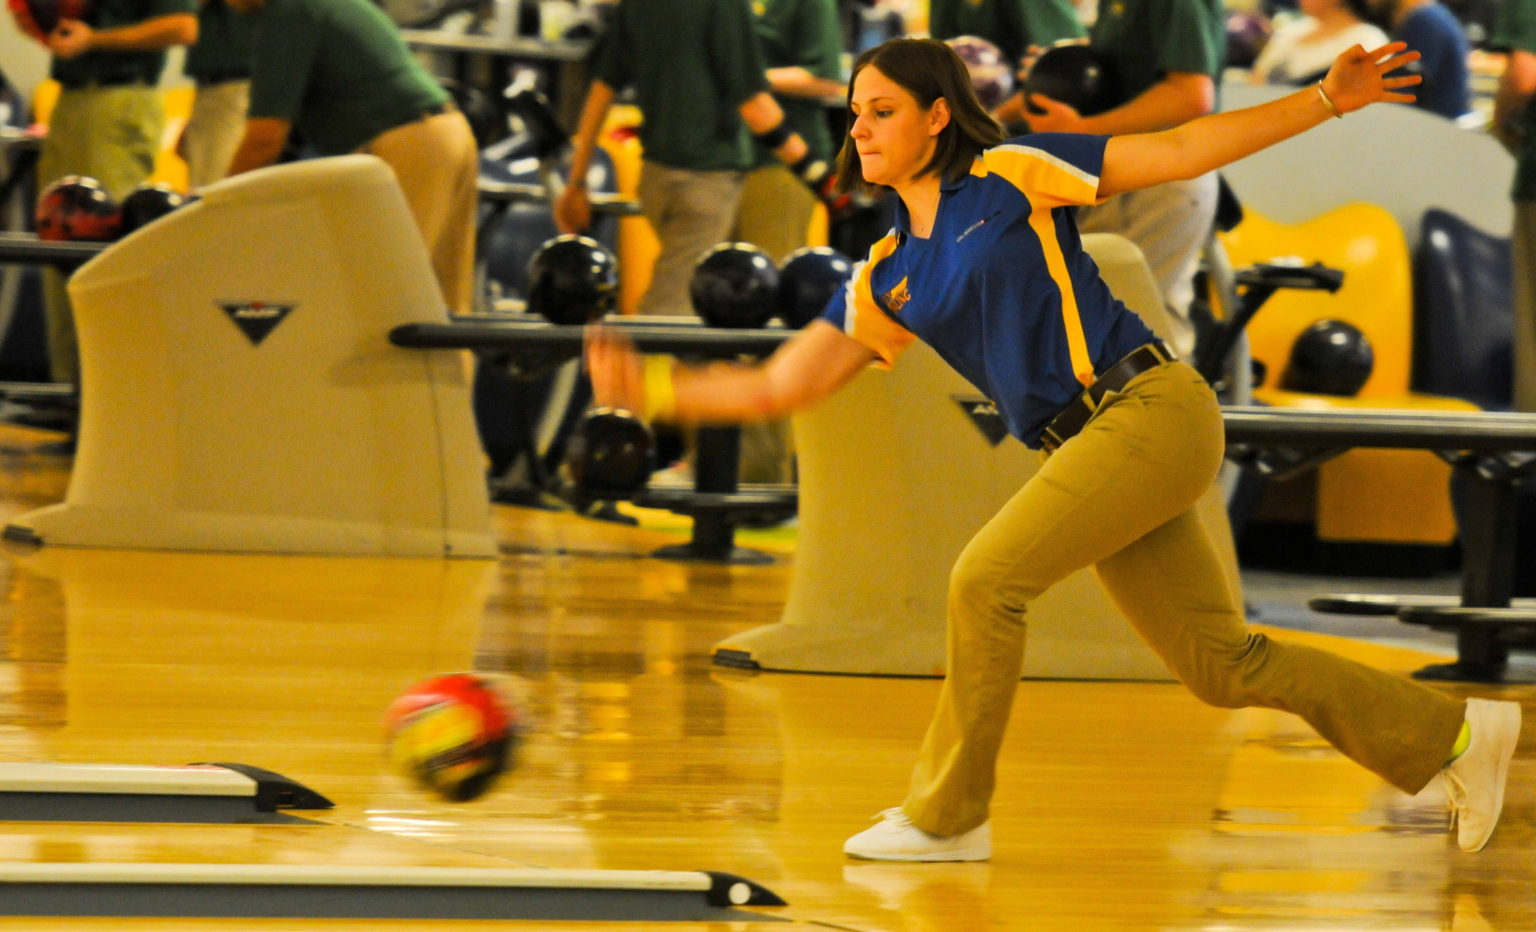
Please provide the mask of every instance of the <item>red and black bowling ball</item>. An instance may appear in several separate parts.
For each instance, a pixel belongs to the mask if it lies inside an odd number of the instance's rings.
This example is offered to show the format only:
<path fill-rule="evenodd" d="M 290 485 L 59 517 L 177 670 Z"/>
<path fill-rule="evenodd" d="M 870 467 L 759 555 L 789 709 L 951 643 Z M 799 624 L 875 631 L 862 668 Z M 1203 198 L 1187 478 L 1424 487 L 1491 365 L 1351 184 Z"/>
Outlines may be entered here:
<path fill-rule="evenodd" d="M 594 239 L 568 233 L 551 239 L 541 245 L 528 262 L 528 309 L 555 324 L 579 325 L 594 321 L 611 312 L 616 305 L 619 289 L 618 263 L 612 252 Z"/>
<path fill-rule="evenodd" d="M 1007 61 L 998 46 L 986 39 L 977 36 L 965 35 L 945 40 L 945 44 L 953 48 L 966 66 L 973 87 L 982 106 L 989 111 L 997 108 L 1013 94 L 1015 85 L 1013 64 Z"/>
<path fill-rule="evenodd" d="M 482 796 L 513 764 L 519 729 L 515 708 L 492 679 L 475 673 L 454 673 L 427 678 L 412 685 L 387 708 L 385 719 L 386 735 L 390 756 L 395 765 L 420 787 L 450 801 L 463 802 Z"/>
<path fill-rule="evenodd" d="M 118 235 L 121 220 L 119 206 L 97 180 L 85 176 L 66 175 L 46 187 L 39 198 L 35 215 L 36 229 L 40 239 L 50 241 L 110 241 Z"/>
<path fill-rule="evenodd" d="M 708 326 L 735 329 L 762 328 L 778 311 L 778 272 L 772 260 L 765 252 L 748 243 L 723 243 L 706 252 L 696 265 L 690 283 L 690 297 L 696 313 Z"/>
<path fill-rule="evenodd" d="M 1084 116 L 1105 112 L 1120 103 L 1120 94 L 1112 62 L 1109 58 L 1089 45 L 1069 40 L 1049 46 L 1032 64 L 1024 84 L 1026 94 L 1039 94 L 1070 106 Z M 1030 104 L 1026 98 L 1032 112 L 1045 112 Z"/>
<path fill-rule="evenodd" d="M 799 249 L 792 253 L 779 271 L 779 316 L 788 327 L 799 329 L 820 316 L 833 296 L 847 284 L 853 273 L 854 263 L 847 257 L 830 247 L 816 246 Z"/>
<path fill-rule="evenodd" d="M 601 407 L 592 410 L 582 419 L 570 441 L 567 459 L 567 468 L 580 491 L 596 498 L 628 496 L 644 488 L 655 467 L 655 438 L 649 427 L 630 412 L 615 408 Z"/>
<path fill-rule="evenodd" d="M 1373 370 L 1374 354 L 1368 338 L 1356 327 L 1348 322 L 1332 319 L 1322 319 L 1311 324 L 1296 338 L 1279 383 L 1283 390 L 1341 396 L 1354 396 L 1366 384 Z"/>
<path fill-rule="evenodd" d="M 168 184 L 160 183 L 147 183 L 139 186 L 124 198 L 120 208 L 121 222 L 119 236 L 125 236 L 185 205 L 189 199 Z"/>

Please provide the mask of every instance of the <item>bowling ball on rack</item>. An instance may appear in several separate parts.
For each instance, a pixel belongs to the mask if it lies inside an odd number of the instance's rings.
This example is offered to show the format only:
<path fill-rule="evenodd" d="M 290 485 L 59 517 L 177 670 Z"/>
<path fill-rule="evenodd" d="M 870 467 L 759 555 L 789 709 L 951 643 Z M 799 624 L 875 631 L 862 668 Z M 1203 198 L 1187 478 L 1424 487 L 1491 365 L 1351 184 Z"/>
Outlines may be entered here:
<path fill-rule="evenodd" d="M 571 439 L 566 464 L 572 478 L 581 492 L 594 498 L 619 498 L 629 496 L 645 487 L 656 465 L 655 438 L 649 427 L 632 413 L 618 408 L 598 407 L 585 415 Z"/>
<path fill-rule="evenodd" d="M 125 236 L 189 203 L 188 198 L 167 183 L 146 183 L 138 186 L 123 199 L 120 208 L 121 223 L 118 236 Z"/>
<path fill-rule="evenodd" d="M 484 794 L 513 766 L 518 734 L 518 716 L 510 700 L 492 678 L 475 673 L 453 673 L 426 678 L 410 686 L 386 709 L 385 724 L 389 756 L 395 766 L 418 786 L 451 802 L 467 802 Z"/>
<path fill-rule="evenodd" d="M 751 329 L 763 327 L 778 311 L 778 272 L 772 260 L 765 252 L 750 244 L 733 242 L 720 244 L 706 252 L 697 263 L 690 281 L 690 297 L 696 313 L 708 326 L 735 329 Z"/>
<path fill-rule="evenodd" d="M 1104 112 L 1120 103 L 1120 93 L 1112 62 L 1107 56 L 1090 46 L 1076 41 L 1068 40 L 1048 47 L 1031 66 L 1024 83 L 1025 95 L 1038 94 L 1072 107 L 1080 114 L 1086 116 Z M 1033 113 L 1045 112 L 1031 104 L 1026 95 L 1026 104 Z"/>
<path fill-rule="evenodd" d="M 1283 390 L 1341 396 L 1354 396 L 1366 384 L 1373 370 L 1374 354 L 1368 338 L 1356 327 L 1348 322 L 1332 319 L 1322 319 L 1311 324 L 1296 337 L 1279 385 Z"/>
<path fill-rule="evenodd" d="M 48 241 L 109 241 L 117 237 L 121 221 L 119 206 L 97 180 L 86 176 L 66 175 L 47 186 L 39 197 L 35 215 L 36 230 L 39 238 Z"/>
<path fill-rule="evenodd" d="M 595 239 L 567 233 L 548 240 L 539 247 L 529 261 L 527 276 L 528 287 L 527 304 L 529 310 L 556 324 L 579 325 L 594 321 L 611 312 L 616 306 L 620 286 L 617 260 L 613 253 Z"/>
<path fill-rule="evenodd" d="M 945 44 L 954 49 L 965 65 L 970 77 L 972 86 L 982 106 L 989 111 L 996 109 L 1013 94 L 1015 85 L 1013 64 L 1007 61 L 998 46 L 986 39 L 970 35 L 964 35 L 945 40 Z"/>
<path fill-rule="evenodd" d="M 833 296 L 846 285 L 853 273 L 854 264 L 848 257 L 829 247 L 803 247 L 792 253 L 779 271 L 779 316 L 788 327 L 799 329 L 820 316 Z"/>

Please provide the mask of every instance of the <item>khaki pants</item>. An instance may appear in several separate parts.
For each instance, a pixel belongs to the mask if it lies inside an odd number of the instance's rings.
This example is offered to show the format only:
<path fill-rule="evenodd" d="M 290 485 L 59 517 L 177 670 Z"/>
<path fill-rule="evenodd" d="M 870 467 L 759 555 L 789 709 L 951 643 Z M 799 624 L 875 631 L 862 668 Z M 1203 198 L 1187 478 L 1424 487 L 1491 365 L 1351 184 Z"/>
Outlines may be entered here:
<path fill-rule="evenodd" d="M 163 106 L 157 89 L 148 86 L 132 85 L 119 87 L 63 89 L 51 115 L 49 132 L 44 140 L 37 168 L 39 191 L 66 174 L 94 177 L 118 201 L 147 179 L 153 171 L 164 123 Z M 43 271 L 44 295 L 51 377 L 57 382 L 78 382 L 78 355 L 77 340 L 63 275 L 51 267 Z"/>
<path fill-rule="evenodd" d="M 425 243 L 447 310 L 459 314 L 473 310 L 475 229 L 478 200 L 479 159 L 475 141 L 466 119 L 458 111 L 436 115 L 388 130 L 357 150 L 361 153 L 375 155 L 387 163 L 394 172 Z"/>
<path fill-rule="evenodd" d="M 190 117 L 183 133 L 180 150 L 189 168 L 189 186 L 193 191 L 225 178 L 234 155 L 243 137 L 248 106 L 250 82 L 246 80 L 236 80 L 200 86 L 196 89 Z"/>
<path fill-rule="evenodd" d="M 660 246 L 649 287 L 640 302 L 639 313 L 649 315 L 687 316 L 694 314 L 689 296 L 689 285 L 695 265 L 705 251 L 730 238 L 743 183 L 743 173 L 731 171 L 699 171 L 674 168 L 647 160 L 643 165 L 638 190 L 643 214 L 657 235 Z"/>
<path fill-rule="evenodd" d="M 948 607 L 948 675 L 903 808 L 916 825 L 935 835 L 956 835 L 986 821 L 995 782 L 995 763 L 1020 679 L 1028 603 L 1051 585 L 1081 567 L 1094 565 L 1105 588 L 1136 630 L 1196 697 L 1218 707 L 1260 706 L 1297 713 L 1339 750 L 1406 792 L 1417 792 L 1442 767 L 1463 723 L 1462 702 L 1412 681 L 1316 649 L 1274 641 L 1246 629 L 1242 605 L 1225 580 L 1220 562 L 1193 507 L 1222 462 L 1224 437 L 1216 399 L 1197 373 L 1180 362 L 1146 372 L 1108 399 L 1083 431 L 1061 447 L 965 548 L 952 571 Z"/>
<path fill-rule="evenodd" d="M 1197 178 L 1166 183 L 1117 195 L 1102 204 L 1079 208 L 1077 218 L 1080 233 L 1108 232 L 1126 236 L 1142 250 L 1170 314 L 1171 342 L 1180 358 L 1192 359 L 1196 334 L 1188 312 L 1194 296 L 1193 279 L 1213 225 L 1218 191 L 1216 173 L 1208 173 Z"/>

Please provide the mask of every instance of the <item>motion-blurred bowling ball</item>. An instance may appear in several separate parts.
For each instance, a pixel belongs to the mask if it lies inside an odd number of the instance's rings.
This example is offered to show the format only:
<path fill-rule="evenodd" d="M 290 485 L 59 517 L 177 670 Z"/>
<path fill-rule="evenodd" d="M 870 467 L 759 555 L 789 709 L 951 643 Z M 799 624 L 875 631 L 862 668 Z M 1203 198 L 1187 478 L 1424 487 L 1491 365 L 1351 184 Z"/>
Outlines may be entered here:
<path fill-rule="evenodd" d="M 402 772 L 426 790 L 456 803 L 481 797 L 512 765 L 518 736 L 516 711 L 492 679 L 473 673 L 456 673 L 432 677 L 413 684 L 387 708 L 385 725 L 391 760 Z"/>
<path fill-rule="evenodd" d="M 40 195 L 35 217 L 39 239 L 51 241 L 110 241 L 116 237 L 120 224 L 119 206 L 96 180 L 85 176 L 67 175 L 50 184 Z"/>
<path fill-rule="evenodd" d="M 1092 115 L 1110 109 L 1118 103 L 1119 92 L 1111 60 L 1090 46 L 1078 42 L 1068 41 L 1052 45 L 1037 58 L 1026 77 L 1024 88 L 1027 94 L 1039 94 L 1070 106 L 1083 115 Z M 1030 104 L 1030 112 L 1044 112 Z"/>
<path fill-rule="evenodd" d="M 770 256 L 748 243 L 723 243 L 709 250 L 697 263 L 690 282 L 690 297 L 696 313 L 710 327 L 741 329 L 760 328 L 778 312 L 778 272 Z"/>
<path fill-rule="evenodd" d="M 555 324 L 578 325 L 597 320 L 615 309 L 619 287 L 618 264 L 612 252 L 594 239 L 568 233 L 542 243 L 530 260 L 528 268 L 528 309 Z"/>
<path fill-rule="evenodd" d="M 125 236 L 174 211 L 188 202 L 186 197 L 169 185 L 162 183 L 147 183 L 139 186 L 122 200 L 120 209 L 121 221 L 119 236 Z"/>
<path fill-rule="evenodd" d="M 45 40 L 48 34 L 54 31 L 63 19 L 84 20 L 91 12 L 91 0 L 8 0 L 8 5 L 23 30 L 40 40 Z"/>
<path fill-rule="evenodd" d="M 1280 387 L 1284 390 L 1342 396 L 1353 396 L 1362 388 L 1372 373 L 1374 357 L 1370 342 L 1358 328 L 1344 321 L 1324 319 L 1313 323 L 1296 338 L 1280 381 Z"/>
<path fill-rule="evenodd" d="M 970 76 L 972 85 L 982 106 L 989 111 L 997 108 L 1013 94 L 1015 84 L 1013 65 L 1006 60 L 998 46 L 988 40 L 975 36 L 966 35 L 949 39 L 945 42 L 954 50 L 965 64 Z"/>
<path fill-rule="evenodd" d="M 852 275 L 854 266 L 850 259 L 832 248 L 818 246 L 799 249 L 792 253 L 779 272 L 779 315 L 787 326 L 798 329 L 820 316 L 833 296 L 844 287 Z"/>
<path fill-rule="evenodd" d="M 570 442 L 567 463 L 571 475 L 580 490 L 596 497 L 621 496 L 632 494 L 645 486 L 655 466 L 655 440 L 649 426 L 629 412 L 615 408 L 600 407 L 594 409 L 583 418 Z"/>

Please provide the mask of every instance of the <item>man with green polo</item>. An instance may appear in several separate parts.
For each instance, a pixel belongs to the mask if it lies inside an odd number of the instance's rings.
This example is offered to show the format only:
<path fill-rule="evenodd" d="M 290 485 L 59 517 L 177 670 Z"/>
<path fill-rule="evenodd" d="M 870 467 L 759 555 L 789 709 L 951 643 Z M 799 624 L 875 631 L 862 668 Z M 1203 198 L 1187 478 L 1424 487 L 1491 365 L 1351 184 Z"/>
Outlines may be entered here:
<path fill-rule="evenodd" d="M 225 0 L 238 11 L 256 17 L 249 108 L 243 137 L 230 166 L 231 175 L 275 163 L 294 127 L 317 155 L 373 154 L 391 166 L 422 234 L 448 310 L 463 313 L 473 307 L 474 220 L 478 202 L 478 153 L 470 126 L 450 101 L 448 93 L 413 58 L 393 22 L 370 0 Z"/>

